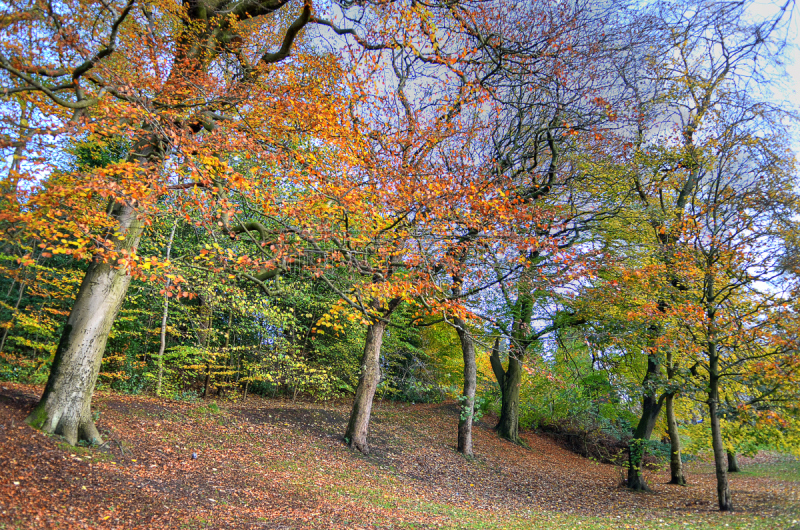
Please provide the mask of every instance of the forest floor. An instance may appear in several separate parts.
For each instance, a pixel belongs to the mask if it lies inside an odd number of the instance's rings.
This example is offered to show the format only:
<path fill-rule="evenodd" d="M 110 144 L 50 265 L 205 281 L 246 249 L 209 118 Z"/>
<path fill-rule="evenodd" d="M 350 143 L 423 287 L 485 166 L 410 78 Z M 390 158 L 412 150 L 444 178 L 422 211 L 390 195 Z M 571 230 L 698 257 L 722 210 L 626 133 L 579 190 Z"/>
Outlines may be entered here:
<path fill-rule="evenodd" d="M 368 456 L 347 449 L 342 440 L 350 403 L 311 403 L 261 399 L 190 403 L 98 392 L 94 402 L 106 444 L 98 448 L 71 448 L 58 438 L 31 429 L 23 421 L 41 392 L 39 387 L 0 382 L 0 529 L 90 528 L 105 529 L 468 528 L 616 529 L 629 528 L 751 528 L 800 530 L 800 462 L 773 458 L 742 459 L 744 471 L 731 477 L 735 512 L 723 515 L 716 510 L 714 470 L 706 461 L 690 464 L 687 487 L 667 485 L 668 471 L 646 473 L 654 493 L 634 493 L 621 486 L 621 469 L 579 457 L 544 436 L 524 434 L 528 449 L 499 439 L 484 420 L 474 429 L 475 460 L 467 460 L 455 451 L 458 410 L 454 404 L 375 403 Z"/>

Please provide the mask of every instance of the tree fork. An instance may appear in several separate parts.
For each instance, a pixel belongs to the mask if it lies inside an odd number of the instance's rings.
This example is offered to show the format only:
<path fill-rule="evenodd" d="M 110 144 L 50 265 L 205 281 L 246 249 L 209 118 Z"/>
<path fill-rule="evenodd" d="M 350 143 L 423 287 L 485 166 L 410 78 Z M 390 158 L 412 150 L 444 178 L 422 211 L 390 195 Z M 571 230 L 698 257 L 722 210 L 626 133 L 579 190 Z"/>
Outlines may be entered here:
<path fill-rule="evenodd" d="M 501 389 L 502 396 L 501 413 L 496 429 L 498 435 L 514 443 L 520 443 L 519 432 L 519 394 L 522 376 L 522 365 L 520 361 L 511 355 L 509 357 L 508 368 L 505 372 Z"/>

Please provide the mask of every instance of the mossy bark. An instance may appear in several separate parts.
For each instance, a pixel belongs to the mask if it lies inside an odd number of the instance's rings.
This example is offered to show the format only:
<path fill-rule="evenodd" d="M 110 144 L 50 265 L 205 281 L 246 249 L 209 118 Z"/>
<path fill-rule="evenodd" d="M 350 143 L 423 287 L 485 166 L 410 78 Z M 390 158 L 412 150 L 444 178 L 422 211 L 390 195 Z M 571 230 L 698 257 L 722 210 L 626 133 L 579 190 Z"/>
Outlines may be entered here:
<path fill-rule="evenodd" d="M 627 487 L 636 491 L 650 491 L 643 477 L 641 468 L 647 443 L 651 436 L 665 397 L 657 398 L 654 390 L 650 390 L 643 396 L 642 405 L 642 413 L 633 437 L 629 445 L 629 463 Z M 658 377 L 660 369 L 656 354 L 649 354 L 647 371 L 643 380 L 643 387 L 648 388 L 652 381 Z"/>
<path fill-rule="evenodd" d="M 522 378 L 522 365 L 525 354 L 532 341 L 530 333 L 534 302 L 533 297 L 527 292 L 531 289 L 523 289 L 513 308 L 514 319 L 509 347 L 508 368 L 503 372 L 498 353 L 493 352 L 492 366 L 501 389 L 501 413 L 496 429 L 500 436 L 515 443 L 519 443 L 519 409 L 520 389 Z M 498 364 L 499 371 L 503 373 L 502 377 L 498 375 Z"/>
<path fill-rule="evenodd" d="M 515 443 L 519 443 L 519 402 L 520 388 L 522 376 L 522 365 L 519 359 L 509 355 L 508 367 L 505 372 L 501 389 L 501 411 L 500 418 L 496 427 L 497 433 L 502 437 Z"/>
<path fill-rule="evenodd" d="M 727 451 L 728 472 L 731 473 L 740 472 L 741 470 L 739 466 L 735 451 L 731 450 Z"/>
<path fill-rule="evenodd" d="M 467 456 L 473 456 L 472 429 L 473 425 L 477 370 L 474 341 L 464 321 L 456 317 L 453 321 L 461 343 L 464 366 L 464 383 L 461 402 L 461 407 L 458 430 L 458 451 Z"/>
<path fill-rule="evenodd" d="M 48 381 L 41 399 L 26 420 L 33 427 L 48 433 L 63 435 L 69 444 L 74 445 L 81 439 L 94 444 L 101 442 L 101 437 L 94 424 L 91 414 L 91 399 L 100 368 L 108 336 L 126 294 L 131 278 L 124 266 L 116 267 L 100 261 L 90 263 L 80 287 L 57 348 Z M 137 246 L 142 232 L 142 226 L 133 207 L 118 203 L 113 206 L 112 214 L 119 222 L 118 234 L 123 238 L 118 247 L 132 249 Z"/>
<path fill-rule="evenodd" d="M 665 410 L 667 417 L 668 429 L 668 433 L 670 440 L 670 472 L 671 476 L 669 484 L 686 485 L 686 482 L 683 470 L 681 452 L 681 445 L 676 417 L 674 410 L 674 394 L 667 394 L 665 401 Z"/>

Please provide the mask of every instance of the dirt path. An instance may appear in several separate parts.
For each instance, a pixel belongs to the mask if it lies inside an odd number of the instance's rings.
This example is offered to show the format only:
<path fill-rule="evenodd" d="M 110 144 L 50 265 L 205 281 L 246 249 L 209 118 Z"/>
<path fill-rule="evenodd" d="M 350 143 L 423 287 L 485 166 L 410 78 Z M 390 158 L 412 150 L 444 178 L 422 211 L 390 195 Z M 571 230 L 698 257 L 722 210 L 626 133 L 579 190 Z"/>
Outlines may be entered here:
<path fill-rule="evenodd" d="M 368 457 L 348 450 L 340 440 L 348 415 L 348 404 L 308 404 L 250 398 L 244 403 L 219 402 L 220 410 L 203 403 L 193 404 L 103 393 L 95 398 L 100 427 L 108 443 L 103 448 L 68 448 L 55 437 L 45 436 L 22 423 L 41 389 L 29 386 L 0 383 L 0 528 L 439 528 L 615 528 L 651 526 L 781 528 L 769 525 L 779 520 L 785 529 L 798 514 L 800 487 L 794 482 L 750 476 L 735 476 L 732 483 L 736 514 L 723 516 L 715 510 L 714 476 L 703 466 L 690 475 L 691 487 L 666 486 L 666 473 L 648 475 L 655 494 L 635 494 L 621 487 L 619 469 L 580 458 L 542 436 L 525 435 L 529 449 L 500 440 L 483 422 L 475 431 L 475 461 L 468 461 L 454 451 L 458 411 L 453 405 L 412 405 L 378 403 L 371 431 L 371 453 Z"/>

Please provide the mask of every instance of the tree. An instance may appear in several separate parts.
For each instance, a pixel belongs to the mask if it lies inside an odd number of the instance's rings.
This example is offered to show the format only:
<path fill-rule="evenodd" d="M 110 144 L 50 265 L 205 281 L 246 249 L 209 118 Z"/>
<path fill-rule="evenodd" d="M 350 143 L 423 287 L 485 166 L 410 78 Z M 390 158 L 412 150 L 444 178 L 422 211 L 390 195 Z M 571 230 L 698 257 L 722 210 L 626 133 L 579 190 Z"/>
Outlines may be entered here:
<path fill-rule="evenodd" d="M 744 4 L 716 3 L 714 10 L 698 9 L 691 3 L 658 5 L 659 15 L 651 18 L 646 33 L 652 41 L 663 41 L 675 54 L 655 57 L 639 52 L 630 54 L 620 68 L 620 76 L 624 84 L 634 95 L 634 109 L 628 129 L 623 129 L 620 144 L 624 148 L 614 155 L 630 178 L 633 203 L 625 207 L 627 219 L 639 224 L 643 233 L 650 233 L 652 254 L 657 261 L 661 277 L 658 298 L 653 301 L 657 310 L 650 316 L 647 370 L 642 380 L 643 395 L 641 418 L 635 430 L 630 452 L 628 487 L 639 490 L 647 489 L 639 470 L 643 448 L 651 434 L 664 403 L 668 402 L 670 411 L 686 370 L 694 364 L 684 356 L 671 355 L 666 334 L 675 332 L 675 317 L 686 302 L 686 287 L 680 278 L 682 265 L 676 259 L 685 244 L 681 239 L 687 224 L 693 222 L 689 212 L 698 192 L 707 185 L 718 143 L 738 124 L 744 123 L 753 102 L 743 99 L 747 84 L 762 73 L 761 57 L 768 39 L 776 39 L 775 30 L 782 16 L 750 25 L 744 23 Z M 673 483 L 684 481 L 678 458 L 672 458 Z M 670 428 L 674 456 L 680 451 L 677 430 Z M 735 120 L 727 122 L 728 132 L 720 124 L 724 115 Z M 675 425 L 674 417 L 669 413 L 668 425 Z M 627 154 L 624 146 L 633 148 Z M 672 135 L 663 132 L 672 129 Z"/>
<path fill-rule="evenodd" d="M 492 356 L 492 365 L 501 389 L 502 402 L 498 433 L 511 441 L 518 441 L 519 390 L 527 347 L 555 328 L 536 331 L 534 326 L 536 298 L 545 306 L 540 290 L 549 282 L 552 291 L 570 281 L 567 267 L 552 266 L 567 255 L 564 249 L 577 241 L 576 236 L 596 212 L 578 208 L 575 199 L 585 200 L 590 194 L 579 191 L 582 185 L 569 170 L 567 161 L 576 144 L 576 137 L 600 134 L 599 130 L 613 119 L 615 105 L 623 99 L 624 91 L 611 90 L 616 83 L 609 59 L 625 45 L 622 27 L 610 24 L 602 10 L 583 2 L 560 3 L 556 6 L 535 2 L 509 9 L 501 2 L 488 7 L 477 16 L 461 12 L 456 5 L 453 10 L 481 66 L 480 84 L 488 93 L 496 112 L 485 158 L 493 179 L 509 182 L 507 192 L 516 222 L 504 236 L 517 243 L 507 246 L 495 243 L 492 253 L 511 263 L 501 265 L 495 258 L 471 266 L 477 269 L 501 270 L 492 281 L 514 293 L 497 293 L 496 299 L 503 300 L 493 316 L 477 311 L 510 339 L 508 368 L 503 368 L 497 355 Z M 485 228 L 477 225 L 461 228 L 461 234 Z M 555 275 L 545 279 L 546 270 Z"/>
<path fill-rule="evenodd" d="M 90 414 L 91 397 L 107 337 L 137 266 L 137 248 L 153 207 L 168 189 L 183 190 L 195 197 L 204 190 L 213 198 L 216 152 L 243 150 L 273 157 L 288 127 L 331 109 L 331 94 L 309 98 L 320 112 L 297 108 L 298 94 L 312 87 L 294 82 L 291 72 L 314 67 L 324 78 L 336 61 L 304 56 L 291 65 L 285 62 L 301 30 L 311 19 L 312 3 L 256 2 L 247 0 L 233 3 L 185 3 L 181 6 L 155 2 L 135 6 L 133 2 L 108 4 L 74 3 L 56 11 L 33 2 L 16 2 L 2 23 L 6 38 L 0 61 L 4 75 L 4 98 L 20 98 L 35 109 L 34 137 L 26 144 L 39 146 L 18 179 L 33 181 L 33 187 L 16 186 L 3 216 L 19 236 L 24 231 L 41 241 L 48 254 L 61 250 L 90 263 L 56 352 L 51 375 L 42 397 L 27 421 L 44 431 L 63 434 L 69 443 L 101 440 Z M 50 148 L 43 142 L 52 134 L 102 137 L 112 134 L 129 138 L 130 152 L 126 162 L 38 187 Z M 294 20 L 284 27 L 275 13 L 294 10 Z M 247 187 L 246 175 L 237 175 L 226 185 Z M 180 169 L 177 183 L 164 171 L 167 159 L 171 168 Z M 251 132 L 258 126 L 259 135 L 242 136 L 242 125 Z M 5 123 L 16 123 L 14 111 Z"/>

